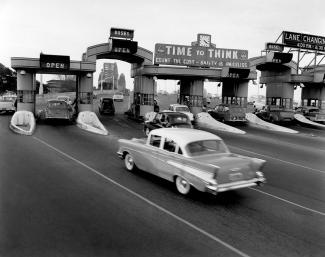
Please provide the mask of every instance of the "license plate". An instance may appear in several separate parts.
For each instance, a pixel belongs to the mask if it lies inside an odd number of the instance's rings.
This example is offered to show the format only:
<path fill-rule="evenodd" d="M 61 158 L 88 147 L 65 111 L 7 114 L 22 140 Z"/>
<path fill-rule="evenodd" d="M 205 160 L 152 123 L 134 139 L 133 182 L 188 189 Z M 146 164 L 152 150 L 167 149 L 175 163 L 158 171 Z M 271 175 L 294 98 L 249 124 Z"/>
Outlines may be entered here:
<path fill-rule="evenodd" d="M 242 179 L 243 178 L 243 174 L 239 172 L 237 173 L 235 173 L 229 174 L 229 180 L 232 181 L 237 181 Z"/>

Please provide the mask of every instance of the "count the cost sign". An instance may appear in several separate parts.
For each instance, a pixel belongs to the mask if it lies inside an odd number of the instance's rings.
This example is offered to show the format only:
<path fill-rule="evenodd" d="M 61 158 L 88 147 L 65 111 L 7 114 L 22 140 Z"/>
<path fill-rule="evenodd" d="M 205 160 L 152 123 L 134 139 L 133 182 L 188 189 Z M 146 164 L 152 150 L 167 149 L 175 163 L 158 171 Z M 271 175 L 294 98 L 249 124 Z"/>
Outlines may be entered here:
<path fill-rule="evenodd" d="M 195 46 L 176 45 L 168 44 L 155 44 L 155 57 L 154 62 L 155 64 L 174 65 L 186 66 L 207 67 L 215 67 L 219 68 L 226 67 L 249 68 L 248 54 L 248 50 L 230 49 L 214 48 Z"/>

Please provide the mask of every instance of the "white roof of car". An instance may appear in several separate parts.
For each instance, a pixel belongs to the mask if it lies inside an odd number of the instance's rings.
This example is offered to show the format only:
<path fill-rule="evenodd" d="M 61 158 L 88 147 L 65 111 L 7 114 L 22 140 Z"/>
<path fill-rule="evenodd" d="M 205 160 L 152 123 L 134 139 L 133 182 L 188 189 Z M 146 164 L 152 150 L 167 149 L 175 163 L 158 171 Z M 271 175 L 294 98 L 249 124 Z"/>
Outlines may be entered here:
<path fill-rule="evenodd" d="M 177 104 L 170 104 L 170 106 L 175 107 L 189 107 L 187 105 Z"/>
<path fill-rule="evenodd" d="M 218 136 L 209 132 L 208 132 L 201 130 L 186 128 L 159 128 L 161 129 L 156 129 L 151 131 L 151 134 L 163 137 L 166 137 L 176 142 L 179 146 L 183 147 L 189 143 L 192 142 L 204 140 L 220 140 L 222 139 Z"/>

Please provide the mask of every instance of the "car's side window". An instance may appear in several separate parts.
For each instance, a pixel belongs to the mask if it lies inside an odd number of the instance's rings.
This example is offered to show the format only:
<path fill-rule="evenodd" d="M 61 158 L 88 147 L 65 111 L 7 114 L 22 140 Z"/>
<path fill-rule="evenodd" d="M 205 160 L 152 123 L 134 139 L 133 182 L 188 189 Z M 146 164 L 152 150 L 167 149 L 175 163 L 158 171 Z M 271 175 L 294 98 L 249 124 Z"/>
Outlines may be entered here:
<path fill-rule="evenodd" d="M 177 153 L 181 155 L 183 154 L 181 149 L 180 146 Z"/>
<path fill-rule="evenodd" d="M 159 148 L 161 140 L 161 136 L 151 135 L 150 139 L 150 143 L 149 144 L 155 147 L 158 147 Z"/>
<path fill-rule="evenodd" d="M 173 140 L 166 138 L 164 144 L 163 149 L 170 152 L 175 152 L 176 146 L 177 146 L 175 142 Z"/>

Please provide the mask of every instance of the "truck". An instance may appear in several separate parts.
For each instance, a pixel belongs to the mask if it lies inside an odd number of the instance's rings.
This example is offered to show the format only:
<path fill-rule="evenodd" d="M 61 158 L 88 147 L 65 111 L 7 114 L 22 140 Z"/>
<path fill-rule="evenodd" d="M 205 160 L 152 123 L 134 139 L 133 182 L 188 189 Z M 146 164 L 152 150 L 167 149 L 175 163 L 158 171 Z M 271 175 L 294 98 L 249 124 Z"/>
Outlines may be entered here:
<path fill-rule="evenodd" d="M 283 106 L 279 106 L 269 105 L 264 109 L 257 113 L 257 116 L 262 119 L 269 122 L 273 123 L 286 122 L 290 122 L 294 121 L 294 111 L 291 109 L 286 108 Z"/>
<path fill-rule="evenodd" d="M 15 102 L 17 98 L 15 95 L 4 95 L 0 96 L 0 112 L 4 113 L 9 112 L 14 112 L 16 111 Z"/>
<path fill-rule="evenodd" d="M 213 109 L 208 111 L 209 114 L 215 119 L 222 122 L 246 122 L 246 108 L 242 106 L 238 105 L 230 104 L 219 104 Z"/>

